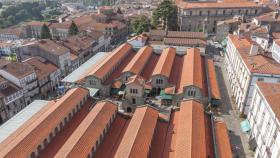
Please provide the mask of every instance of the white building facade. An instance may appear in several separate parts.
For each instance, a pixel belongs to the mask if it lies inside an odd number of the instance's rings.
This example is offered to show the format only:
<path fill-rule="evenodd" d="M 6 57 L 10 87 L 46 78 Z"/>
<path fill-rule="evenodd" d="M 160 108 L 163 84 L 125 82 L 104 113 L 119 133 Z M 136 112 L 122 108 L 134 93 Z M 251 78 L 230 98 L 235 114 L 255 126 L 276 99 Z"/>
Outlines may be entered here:
<path fill-rule="evenodd" d="M 255 142 L 256 145 L 255 150 L 255 158 L 280 158 L 280 124 L 279 119 L 280 101 L 275 100 L 276 97 L 280 98 L 280 84 L 270 83 L 257 83 L 256 87 L 253 93 L 253 97 L 248 116 L 248 119 L 251 127 L 250 140 Z"/>
<path fill-rule="evenodd" d="M 262 81 L 274 83 L 280 82 L 280 64 L 274 63 L 276 62 L 263 55 L 259 54 L 258 47 L 257 45 L 253 44 L 245 38 L 240 38 L 235 35 L 229 35 L 228 40 L 225 58 L 225 65 L 231 88 L 232 92 L 232 96 L 234 99 L 240 113 L 246 115 L 247 115 L 252 98 L 254 87 L 257 81 Z"/>

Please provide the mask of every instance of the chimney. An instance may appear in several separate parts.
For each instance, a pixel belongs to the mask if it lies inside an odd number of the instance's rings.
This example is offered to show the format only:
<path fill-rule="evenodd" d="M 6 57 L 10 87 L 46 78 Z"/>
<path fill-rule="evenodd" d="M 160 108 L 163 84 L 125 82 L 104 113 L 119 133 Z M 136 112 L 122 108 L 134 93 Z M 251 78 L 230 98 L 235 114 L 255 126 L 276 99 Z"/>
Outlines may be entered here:
<path fill-rule="evenodd" d="M 251 47 L 250 51 L 250 55 L 257 55 L 258 53 L 258 45 L 256 44 L 252 44 Z"/>

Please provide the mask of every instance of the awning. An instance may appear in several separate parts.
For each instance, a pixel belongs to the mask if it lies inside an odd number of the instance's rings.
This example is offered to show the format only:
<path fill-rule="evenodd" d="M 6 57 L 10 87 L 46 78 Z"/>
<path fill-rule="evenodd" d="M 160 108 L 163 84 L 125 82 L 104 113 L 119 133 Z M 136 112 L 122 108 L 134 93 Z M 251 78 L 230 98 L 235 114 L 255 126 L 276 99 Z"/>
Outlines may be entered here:
<path fill-rule="evenodd" d="M 149 94 L 151 90 L 150 89 L 146 89 L 143 91 L 147 94 Z"/>
<path fill-rule="evenodd" d="M 90 96 L 93 97 L 98 93 L 99 89 L 93 88 L 87 88 L 89 91 Z"/>
<path fill-rule="evenodd" d="M 225 38 L 221 43 L 222 47 L 224 47 L 224 49 L 227 45 L 227 38 Z"/>
<path fill-rule="evenodd" d="M 164 90 L 161 90 L 160 95 L 162 98 L 163 99 L 168 100 L 172 100 L 172 95 L 166 94 Z"/>
<path fill-rule="evenodd" d="M 242 131 L 246 133 L 247 132 L 250 130 L 251 130 L 251 128 L 248 120 L 247 119 L 245 120 L 240 123 Z"/>
<path fill-rule="evenodd" d="M 118 95 L 124 95 L 126 93 L 124 91 L 120 91 L 119 90 Z"/>

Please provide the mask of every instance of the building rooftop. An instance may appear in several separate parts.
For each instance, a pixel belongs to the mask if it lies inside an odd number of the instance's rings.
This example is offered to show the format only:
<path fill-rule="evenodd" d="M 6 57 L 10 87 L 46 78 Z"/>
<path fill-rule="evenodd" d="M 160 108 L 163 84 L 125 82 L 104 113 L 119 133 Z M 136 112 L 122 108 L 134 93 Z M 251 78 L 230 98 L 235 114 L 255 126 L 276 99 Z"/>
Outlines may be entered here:
<path fill-rule="evenodd" d="M 40 80 L 46 77 L 47 77 L 53 73 L 58 70 L 58 67 L 57 67 L 51 63 L 46 60 L 46 59 L 39 57 L 32 57 L 24 61 L 24 63 L 27 63 L 33 67 L 35 71 L 37 78 Z"/>
<path fill-rule="evenodd" d="M 24 127 L 19 129 L 15 131 L 11 139 L 7 139 L 0 144 L 1 151 L 0 152 L 0 157 L 28 157 L 33 151 L 33 149 L 37 148 L 44 140 L 44 139 L 48 137 L 50 132 L 66 117 L 71 112 L 73 108 L 77 106 L 80 102 L 88 93 L 87 89 L 79 88 L 75 88 L 70 90 L 61 98 L 42 112 L 40 116 L 33 117 L 28 121 Z"/>
<path fill-rule="evenodd" d="M 215 67 L 214 63 L 212 59 L 205 59 L 207 60 L 208 76 L 209 76 L 208 78 L 210 82 L 208 83 L 210 83 L 211 97 L 215 99 L 221 99 L 221 96 L 218 84 L 217 75 L 216 77 Z"/>
<path fill-rule="evenodd" d="M 55 55 L 59 56 L 64 54 L 68 52 L 69 52 L 71 51 L 67 48 L 54 42 L 54 41 L 47 39 L 43 39 L 45 40 L 41 40 L 37 42 L 36 41 L 36 45 L 41 49 L 54 55 Z"/>
<path fill-rule="evenodd" d="M 107 125 L 117 112 L 117 105 L 107 101 L 103 102 L 98 102 L 95 106 L 86 117 L 82 122 L 76 129 L 70 137 L 61 148 L 58 152 L 55 157 L 61 158 L 62 157 L 68 156 L 75 157 L 87 157 L 88 155 L 92 150 L 93 146 L 99 141 L 103 134 L 103 133 L 108 126 Z"/>
<path fill-rule="evenodd" d="M 119 62 L 132 51 L 132 46 L 130 44 L 126 43 L 124 44 L 123 44 L 117 48 L 108 56 L 94 69 L 90 72 L 89 72 L 88 76 L 90 76 L 92 75 L 98 78 L 103 79 L 113 68 Z"/>
<path fill-rule="evenodd" d="M 35 100 L 14 116 L 11 118 L 6 122 L 0 126 L 0 143 L 7 138 L 14 132 L 19 128 L 25 123 L 39 111 L 46 107 L 48 104 L 49 106 L 50 101 L 40 100 Z"/>
<path fill-rule="evenodd" d="M 229 137 L 227 128 L 225 122 L 220 121 L 216 121 L 218 122 L 215 122 L 215 135 L 217 140 L 217 144 L 218 150 L 219 158 L 233 158 L 232 152 L 231 145 Z"/>
<path fill-rule="evenodd" d="M 280 83 L 271 83 L 261 82 L 257 82 L 257 85 L 260 90 L 260 91 L 265 98 L 268 104 L 269 104 L 277 119 L 280 121 L 280 104 L 279 100 L 280 96 Z"/>
<path fill-rule="evenodd" d="M 211 2 L 207 1 L 206 2 L 202 1 L 198 2 L 187 2 L 183 0 L 175 0 L 175 4 L 180 8 L 189 9 L 194 9 L 219 8 L 237 8 L 258 7 L 262 7 L 256 3 L 256 2 L 244 0 L 236 0 L 238 1 L 231 0 L 215 1 Z"/>
<path fill-rule="evenodd" d="M 25 77 L 35 72 L 33 67 L 30 65 L 26 63 L 18 62 L 11 62 L 7 64 L 2 67 L 1 69 L 7 72 L 20 79 Z"/>
<path fill-rule="evenodd" d="M 71 73 L 68 75 L 63 79 L 62 78 L 62 82 L 73 83 L 75 83 L 84 78 L 92 68 L 96 67 L 97 65 L 101 63 L 101 61 L 107 57 L 110 53 L 104 52 L 99 52 L 84 63 L 81 65 Z"/>
<path fill-rule="evenodd" d="M 121 140 L 121 142 L 117 150 L 115 157 L 121 158 L 134 157 L 148 157 L 152 140 L 154 134 L 157 121 L 158 117 L 158 111 L 150 107 L 146 106 L 143 107 L 138 107 L 134 114 L 126 131 L 123 137 L 126 138 Z"/>
<path fill-rule="evenodd" d="M 80 51 L 88 50 L 88 49 L 92 48 L 93 44 L 93 43 L 97 42 L 91 37 L 86 35 L 84 36 L 82 36 L 77 35 L 69 37 L 62 42 L 62 45 L 68 48 L 76 55 L 79 55 L 77 54 L 81 52 Z"/>
<path fill-rule="evenodd" d="M 176 53 L 176 49 L 174 48 L 168 48 L 164 49 L 160 56 L 160 57 L 154 70 L 152 74 L 152 76 L 157 75 L 162 75 L 168 78 L 169 78 L 172 68 L 172 66 Z"/>
<path fill-rule="evenodd" d="M 252 45 L 252 41 L 250 39 L 243 37 L 240 38 L 236 35 L 229 35 L 228 37 L 231 41 L 238 51 L 246 66 L 251 73 L 270 74 L 280 74 L 280 64 L 273 60 L 273 59 L 262 54 L 252 55 L 250 55 L 250 50 Z"/>
<path fill-rule="evenodd" d="M 132 59 L 122 72 L 122 73 L 126 72 L 130 72 L 136 75 L 140 74 L 142 71 L 149 58 L 150 58 L 153 52 L 153 48 L 149 46 L 147 46 L 140 48 L 140 49 Z"/>

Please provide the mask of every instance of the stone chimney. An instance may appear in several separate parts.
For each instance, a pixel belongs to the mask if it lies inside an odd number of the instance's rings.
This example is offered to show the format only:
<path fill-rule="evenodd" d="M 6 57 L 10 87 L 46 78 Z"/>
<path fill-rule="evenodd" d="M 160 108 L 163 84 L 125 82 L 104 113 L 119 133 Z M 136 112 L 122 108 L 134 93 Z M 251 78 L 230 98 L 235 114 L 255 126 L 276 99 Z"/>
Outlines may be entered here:
<path fill-rule="evenodd" d="M 250 54 L 250 55 L 254 56 L 252 55 L 257 55 L 258 53 L 258 45 L 254 43 L 251 45 Z"/>

